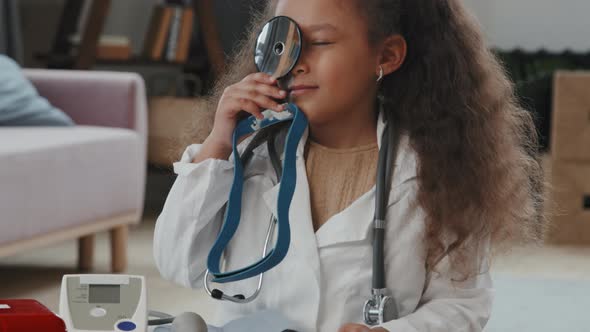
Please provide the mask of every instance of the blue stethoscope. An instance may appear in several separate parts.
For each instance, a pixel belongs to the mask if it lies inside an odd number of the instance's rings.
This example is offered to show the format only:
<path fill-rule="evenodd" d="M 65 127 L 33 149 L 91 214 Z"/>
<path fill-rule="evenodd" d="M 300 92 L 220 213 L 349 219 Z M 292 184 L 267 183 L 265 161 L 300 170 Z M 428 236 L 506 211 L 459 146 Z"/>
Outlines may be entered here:
<path fill-rule="evenodd" d="M 289 210 L 296 184 L 296 150 L 308 124 L 307 118 L 295 104 L 289 102 L 284 112 L 263 111 L 264 119 L 258 120 L 253 115 L 239 122 L 233 134 L 232 145 L 235 165 L 234 170 L 234 178 L 226 207 L 224 223 L 208 256 L 204 284 L 206 292 L 215 299 L 226 300 L 236 303 L 247 303 L 253 301 L 258 295 L 262 286 L 263 274 L 280 263 L 287 254 L 290 243 Z M 277 217 L 271 216 L 266 236 L 261 259 L 251 265 L 232 271 L 221 272 L 220 265 L 224 251 L 234 235 L 240 222 L 244 166 L 256 144 L 260 144 L 255 136 L 240 157 L 237 147 L 240 138 L 286 121 L 290 123 L 283 152 L 284 157 L 281 165 L 272 137 L 267 143 L 270 159 L 280 184 L 277 205 Z M 379 155 L 376 186 L 376 206 L 373 227 L 374 231 L 373 246 L 373 272 L 371 297 L 363 305 L 363 315 L 367 325 L 376 325 L 397 318 L 398 312 L 394 299 L 389 295 L 385 285 L 384 258 L 383 251 L 386 206 L 393 169 L 393 160 L 397 147 L 397 140 L 388 124 L 383 133 Z M 255 62 L 259 70 L 278 78 L 279 84 L 283 84 L 297 61 L 301 52 L 301 30 L 293 20 L 284 16 L 279 16 L 270 20 L 260 32 L 255 50 Z M 259 276 L 258 284 L 255 292 L 247 297 L 241 294 L 229 296 L 218 289 L 211 289 L 209 282 L 224 283 L 246 279 Z M 275 246 L 269 251 L 269 243 L 275 227 L 278 227 Z"/>

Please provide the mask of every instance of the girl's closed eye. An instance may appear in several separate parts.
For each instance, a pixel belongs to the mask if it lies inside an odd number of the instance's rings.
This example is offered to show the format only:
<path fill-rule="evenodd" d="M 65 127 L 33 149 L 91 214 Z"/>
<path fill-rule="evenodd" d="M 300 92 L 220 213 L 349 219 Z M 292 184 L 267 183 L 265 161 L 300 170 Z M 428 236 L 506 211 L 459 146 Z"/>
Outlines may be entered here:
<path fill-rule="evenodd" d="M 315 41 L 311 43 L 311 45 L 318 46 L 324 46 L 334 44 L 334 42 L 322 41 Z"/>

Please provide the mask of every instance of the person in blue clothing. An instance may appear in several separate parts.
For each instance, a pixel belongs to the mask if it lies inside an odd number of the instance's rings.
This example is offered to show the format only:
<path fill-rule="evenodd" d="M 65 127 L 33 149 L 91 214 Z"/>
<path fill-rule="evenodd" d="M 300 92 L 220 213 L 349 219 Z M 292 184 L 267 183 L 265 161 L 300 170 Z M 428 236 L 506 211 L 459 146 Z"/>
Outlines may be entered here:
<path fill-rule="evenodd" d="M 27 78 L 18 64 L 8 56 L 0 54 L 0 126 L 74 126 L 73 120 L 63 112 L 50 104 L 46 99 L 40 96 L 34 86 Z"/>
<path fill-rule="evenodd" d="M 178 176 L 156 225 L 154 253 L 156 262 L 163 276 L 187 287 L 198 288 L 202 285 L 208 254 L 222 224 L 234 169 L 231 139 L 236 123 L 245 114 L 260 117 L 263 110 L 284 111 L 277 100 L 285 97 L 299 106 L 310 122 L 297 151 L 297 181 L 289 215 L 292 241 L 287 256 L 278 266 L 264 274 L 264 287 L 256 300 L 245 305 L 219 301 L 217 324 L 268 309 L 276 309 L 301 326 L 300 331 L 384 331 L 399 332 L 436 331 L 482 331 L 491 314 L 494 293 L 489 271 L 491 255 L 515 240 L 540 241 L 545 230 L 543 177 L 537 154 L 537 137 L 531 114 L 519 106 L 511 83 L 498 60 L 487 47 L 477 22 L 459 0 L 270 0 L 210 97 L 211 111 L 215 110 L 213 130 L 203 143 L 190 145 L 174 168 Z M 365 326 L 361 309 L 371 290 L 371 227 L 375 202 L 375 169 L 384 126 L 390 123 L 400 136 L 386 214 L 385 257 L 386 288 L 394 299 L 399 317 L 378 326 Z M 258 260 L 270 216 L 275 214 L 279 184 L 263 142 L 246 168 L 241 224 L 225 254 L 226 271 L 232 271 Z M 302 29 L 304 48 L 285 91 L 278 87 L 276 79 L 256 71 L 252 58 L 254 41 L 263 24 L 273 16 L 290 16 Z M 227 285 L 224 291 L 230 294 L 245 293 L 256 288 L 256 277 Z M 268 129 L 266 140 L 284 140 L 285 128 Z M 251 140 L 249 136 L 238 146 L 241 152 Z"/>

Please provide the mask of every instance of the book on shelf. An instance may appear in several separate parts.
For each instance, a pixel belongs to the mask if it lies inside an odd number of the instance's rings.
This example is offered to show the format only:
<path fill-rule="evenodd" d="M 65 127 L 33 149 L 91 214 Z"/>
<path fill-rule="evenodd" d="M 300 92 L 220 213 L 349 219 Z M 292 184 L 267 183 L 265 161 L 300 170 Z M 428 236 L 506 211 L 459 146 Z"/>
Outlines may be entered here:
<path fill-rule="evenodd" d="M 124 45 L 108 44 L 99 44 L 97 48 L 96 58 L 103 60 L 127 60 L 131 58 L 132 50 L 129 44 Z"/>
<path fill-rule="evenodd" d="M 162 57 L 172 17 L 172 8 L 165 5 L 158 5 L 153 8 L 151 17 L 147 32 L 144 41 L 143 54 L 148 58 L 155 60 L 160 60 Z"/>
<path fill-rule="evenodd" d="M 165 59 L 168 61 L 175 61 L 178 42 L 178 38 L 180 30 L 180 26 L 182 18 L 183 7 L 179 6 L 174 6 L 172 10 L 172 18 L 171 22 L 166 46 L 165 55 Z"/>
<path fill-rule="evenodd" d="M 96 51 L 96 58 L 104 60 L 127 60 L 131 58 L 132 50 L 130 40 L 127 36 L 111 35 L 105 35 L 100 35 Z M 81 40 L 79 33 L 74 35 L 70 36 L 69 41 L 74 48 L 79 47 Z"/>
<path fill-rule="evenodd" d="M 154 60 L 165 60 L 171 62 L 183 62 L 187 60 L 194 20 L 194 16 L 192 7 L 182 6 L 167 4 L 161 4 L 154 7 L 152 15 L 144 43 L 144 56 Z"/>
<path fill-rule="evenodd" d="M 194 18 L 194 11 L 190 8 L 184 8 L 182 15 L 182 20 L 180 25 L 180 29 L 178 37 L 177 48 L 175 60 L 178 62 L 183 62 L 187 61 L 188 57 L 191 39 L 193 30 Z"/>

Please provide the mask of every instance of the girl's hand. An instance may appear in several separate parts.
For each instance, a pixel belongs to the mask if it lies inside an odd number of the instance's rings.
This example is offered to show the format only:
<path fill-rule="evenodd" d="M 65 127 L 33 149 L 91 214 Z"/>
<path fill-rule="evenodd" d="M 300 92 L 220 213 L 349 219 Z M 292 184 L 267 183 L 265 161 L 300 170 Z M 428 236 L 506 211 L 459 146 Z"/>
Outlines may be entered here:
<path fill-rule="evenodd" d="M 284 106 L 280 105 L 275 99 L 283 99 L 287 97 L 286 91 L 282 91 L 277 85 L 277 80 L 265 73 L 254 73 L 247 76 L 241 81 L 226 88 L 219 101 L 215 116 L 214 124 L 209 139 L 222 146 L 231 148 L 232 144 L 232 135 L 238 120 L 244 116 L 244 111 L 253 115 L 260 119 L 264 118 L 260 110 L 269 109 L 279 112 L 284 110 Z"/>
<path fill-rule="evenodd" d="M 384 328 L 378 327 L 372 329 L 366 326 L 361 324 L 348 323 L 342 326 L 341 326 L 338 332 L 370 332 L 368 331 L 375 332 L 390 332 Z"/>

